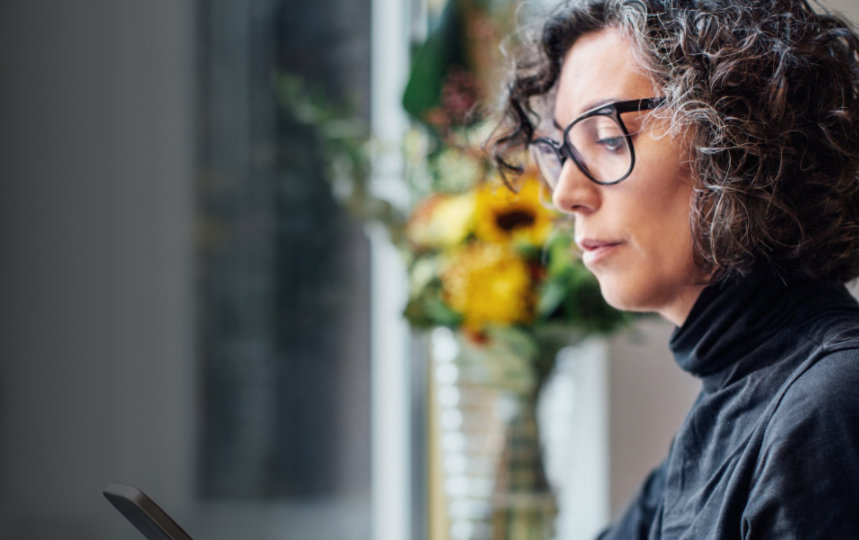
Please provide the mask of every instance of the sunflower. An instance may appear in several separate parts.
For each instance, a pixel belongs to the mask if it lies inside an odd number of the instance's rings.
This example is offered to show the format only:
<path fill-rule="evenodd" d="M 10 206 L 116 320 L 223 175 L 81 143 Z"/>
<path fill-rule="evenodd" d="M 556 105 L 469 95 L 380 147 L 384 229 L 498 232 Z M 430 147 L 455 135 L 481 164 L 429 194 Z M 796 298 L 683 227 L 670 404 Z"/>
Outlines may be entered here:
<path fill-rule="evenodd" d="M 533 246 L 542 246 L 549 234 L 556 213 L 544 206 L 541 197 L 542 184 L 532 174 L 523 178 L 519 191 L 515 193 L 497 183 L 486 183 L 478 189 L 475 213 L 475 233 L 478 238 L 487 242 L 506 243 L 526 243 Z"/>
<path fill-rule="evenodd" d="M 443 293 L 449 306 L 463 315 L 463 325 L 466 329 L 479 331 L 488 323 L 511 324 L 532 322 L 535 314 L 535 296 L 528 264 L 507 245 L 474 242 L 467 245 L 453 254 L 445 265 L 441 275 Z"/>

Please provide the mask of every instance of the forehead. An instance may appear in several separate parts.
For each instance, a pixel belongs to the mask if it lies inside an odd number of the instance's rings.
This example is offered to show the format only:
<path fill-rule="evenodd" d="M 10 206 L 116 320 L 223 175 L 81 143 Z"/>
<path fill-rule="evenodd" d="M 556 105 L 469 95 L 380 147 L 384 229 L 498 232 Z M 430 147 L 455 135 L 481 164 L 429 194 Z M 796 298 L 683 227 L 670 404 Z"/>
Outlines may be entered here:
<path fill-rule="evenodd" d="M 555 100 L 555 119 L 560 125 L 564 125 L 583 112 L 604 102 L 649 97 L 653 94 L 653 85 L 640 67 L 636 65 L 636 57 L 633 43 L 619 30 L 614 28 L 607 28 L 594 32 L 585 34 L 577 39 L 564 58 Z"/>

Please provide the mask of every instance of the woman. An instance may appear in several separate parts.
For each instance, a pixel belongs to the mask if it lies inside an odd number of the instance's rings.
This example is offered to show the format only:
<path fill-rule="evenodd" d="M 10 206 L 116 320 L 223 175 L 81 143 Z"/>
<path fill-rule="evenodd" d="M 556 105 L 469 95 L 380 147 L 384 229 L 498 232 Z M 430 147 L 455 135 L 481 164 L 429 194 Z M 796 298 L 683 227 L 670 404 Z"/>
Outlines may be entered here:
<path fill-rule="evenodd" d="M 767 538 L 772 539 L 859 538 L 859 307 L 842 284 L 859 273 L 859 39 L 846 23 L 833 15 L 817 13 L 803 0 L 602 0 L 591 4 L 561 7 L 545 24 L 535 56 L 520 62 L 510 85 L 505 122 L 494 144 L 496 160 L 509 180 L 524 167 L 517 159 L 526 147 L 536 160 L 556 207 L 574 218 L 576 242 L 587 267 L 597 276 L 605 300 L 620 309 L 656 312 L 677 325 L 669 345 L 680 367 L 702 378 L 702 391 L 672 443 L 667 457 L 650 475 L 628 509 L 600 538 Z"/>

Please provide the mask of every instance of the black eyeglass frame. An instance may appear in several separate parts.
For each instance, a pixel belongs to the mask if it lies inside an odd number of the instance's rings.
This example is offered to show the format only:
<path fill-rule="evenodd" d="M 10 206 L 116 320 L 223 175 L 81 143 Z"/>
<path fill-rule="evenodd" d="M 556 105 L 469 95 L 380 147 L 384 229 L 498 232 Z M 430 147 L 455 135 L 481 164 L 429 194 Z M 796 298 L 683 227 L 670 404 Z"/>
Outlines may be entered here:
<path fill-rule="evenodd" d="M 626 179 L 634 171 L 635 161 L 635 151 L 631 136 L 620 115 L 627 112 L 635 112 L 654 109 L 663 103 L 663 98 L 643 98 L 632 100 L 620 101 L 601 105 L 583 113 L 571 122 L 564 128 L 561 142 L 548 138 L 539 138 L 532 140 L 530 144 L 539 143 L 545 143 L 555 152 L 562 167 L 567 158 L 571 158 L 580 171 L 588 177 L 588 179 L 600 185 L 614 185 Z M 619 179 L 607 182 L 594 178 L 576 156 L 571 143 L 568 142 L 570 130 L 579 122 L 595 116 L 609 116 L 620 126 L 626 143 L 630 151 L 630 167 Z"/>

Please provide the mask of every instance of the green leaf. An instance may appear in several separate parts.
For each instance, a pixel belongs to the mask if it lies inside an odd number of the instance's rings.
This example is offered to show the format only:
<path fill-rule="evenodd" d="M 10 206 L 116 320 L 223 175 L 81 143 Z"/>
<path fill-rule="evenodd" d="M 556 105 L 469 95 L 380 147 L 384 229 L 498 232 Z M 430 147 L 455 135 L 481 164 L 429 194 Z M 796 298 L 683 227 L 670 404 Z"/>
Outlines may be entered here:
<path fill-rule="evenodd" d="M 552 279 L 545 282 L 541 288 L 538 301 L 537 312 L 539 318 L 547 318 L 558 309 L 564 300 L 567 292 L 567 288 L 562 280 L 556 279 Z"/>
<path fill-rule="evenodd" d="M 463 40 L 464 30 L 461 2 L 457 0 L 449 0 L 442 15 L 440 23 L 415 53 L 409 77 L 403 97 L 403 107 L 416 120 L 423 122 L 425 113 L 440 103 L 442 88 L 448 72 L 452 66 L 466 67 L 465 45 Z"/>

